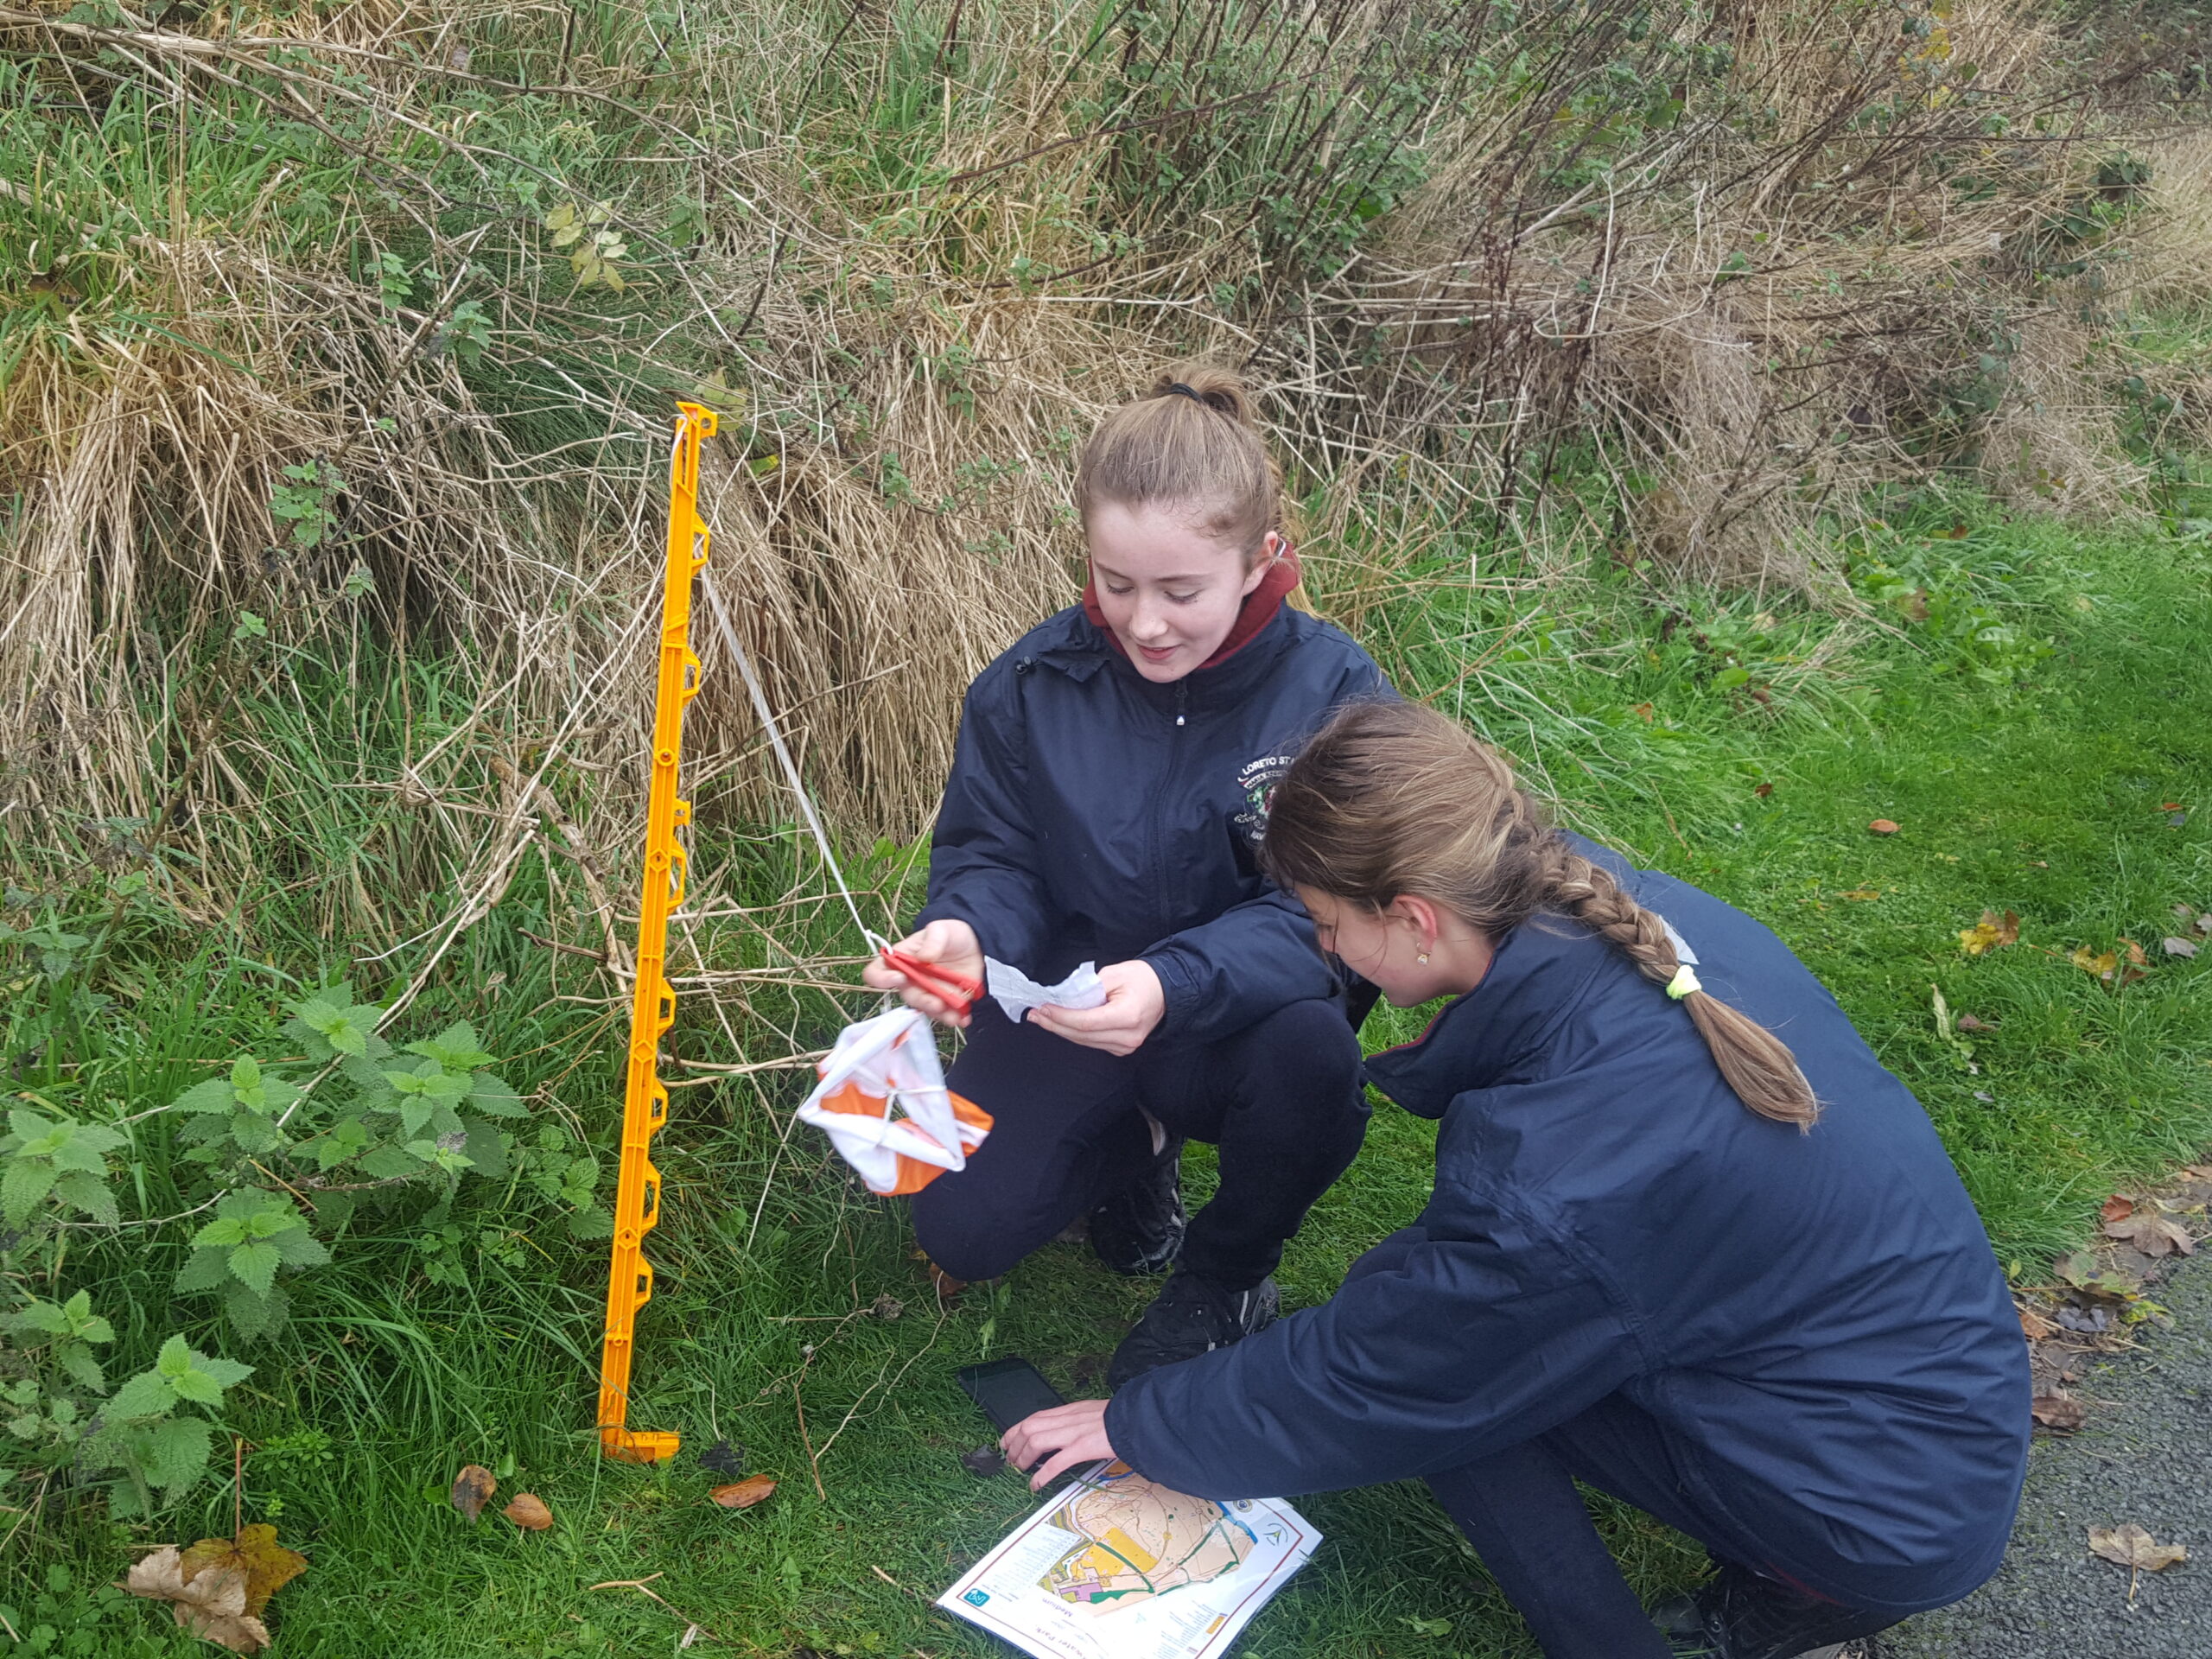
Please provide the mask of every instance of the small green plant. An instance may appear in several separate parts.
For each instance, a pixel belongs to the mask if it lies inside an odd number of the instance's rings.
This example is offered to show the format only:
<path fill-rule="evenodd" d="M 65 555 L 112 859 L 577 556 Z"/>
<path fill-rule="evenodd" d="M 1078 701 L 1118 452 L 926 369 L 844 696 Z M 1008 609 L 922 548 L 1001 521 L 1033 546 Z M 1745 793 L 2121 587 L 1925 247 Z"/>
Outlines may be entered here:
<path fill-rule="evenodd" d="M 272 493 L 269 508 L 274 516 L 289 524 L 289 539 L 293 546 L 306 551 L 321 545 L 335 530 L 339 512 L 339 499 L 347 488 L 346 481 L 334 466 L 326 461 L 312 460 L 283 467 L 282 474 L 291 482 L 278 485 Z"/>

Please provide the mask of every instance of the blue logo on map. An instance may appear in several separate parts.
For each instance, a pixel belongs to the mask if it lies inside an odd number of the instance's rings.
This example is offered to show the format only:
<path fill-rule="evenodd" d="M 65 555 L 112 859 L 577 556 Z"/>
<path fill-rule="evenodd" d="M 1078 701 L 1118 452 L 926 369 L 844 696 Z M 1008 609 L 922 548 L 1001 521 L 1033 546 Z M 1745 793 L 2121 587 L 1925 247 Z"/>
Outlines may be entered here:
<path fill-rule="evenodd" d="M 964 1593 L 963 1599 L 974 1605 L 980 1606 L 990 1600 L 989 1592 L 976 1587 Z"/>

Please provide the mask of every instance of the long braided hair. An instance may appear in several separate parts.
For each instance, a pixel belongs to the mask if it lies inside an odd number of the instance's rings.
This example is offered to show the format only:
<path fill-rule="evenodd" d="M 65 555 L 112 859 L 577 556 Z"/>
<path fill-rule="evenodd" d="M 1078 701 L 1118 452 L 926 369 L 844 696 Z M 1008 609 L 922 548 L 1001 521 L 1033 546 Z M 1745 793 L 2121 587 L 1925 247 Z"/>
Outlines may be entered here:
<path fill-rule="evenodd" d="M 1503 758 L 1444 716 L 1413 702 L 1382 702 L 1347 706 L 1305 747 L 1272 795 L 1262 854 L 1273 878 L 1379 912 L 1402 893 L 1426 898 L 1494 939 L 1544 911 L 1570 917 L 1607 941 L 1657 986 L 1670 984 L 1681 963 L 1664 924 L 1548 823 Z M 1820 1112 L 1813 1090 L 1785 1043 L 1739 1010 L 1699 988 L 1680 999 L 1733 1091 L 1752 1113 L 1808 1129 Z"/>

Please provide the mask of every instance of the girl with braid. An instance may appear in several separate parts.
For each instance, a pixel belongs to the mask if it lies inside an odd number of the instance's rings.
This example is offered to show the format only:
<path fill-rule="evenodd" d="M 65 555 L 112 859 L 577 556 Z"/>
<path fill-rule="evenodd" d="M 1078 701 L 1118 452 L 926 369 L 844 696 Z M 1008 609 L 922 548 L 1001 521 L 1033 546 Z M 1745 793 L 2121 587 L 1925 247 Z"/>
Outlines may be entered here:
<path fill-rule="evenodd" d="M 1418 1221 L 1360 1258 L 1335 1297 L 1229 1348 L 1138 1376 L 1115 1396 L 1040 1412 L 1008 1433 L 1008 1451 L 1042 1483 L 1073 1464 L 1109 1456 L 1173 1489 L 1223 1500 L 1424 1478 L 1553 1659 L 1783 1659 L 1818 1654 L 1967 1594 L 1996 1569 L 2024 1474 L 2031 1383 L 2022 1332 L 1980 1223 L 1919 1104 L 1863 1043 L 1834 1000 L 1770 931 L 1711 896 L 1549 826 L 1501 757 L 1430 710 L 1376 702 L 1342 710 L 1298 756 L 1272 799 L 1262 858 L 1315 919 L 1319 944 L 1402 1007 L 1450 997 L 1421 1039 L 1369 1060 L 1366 1078 L 1409 1111 L 1440 1119 L 1433 1194 Z M 1577 1480 L 1624 1499 L 1705 1545 L 1718 1570 L 1695 1595 L 1648 1614 L 1612 1561 L 1575 1489 Z"/>

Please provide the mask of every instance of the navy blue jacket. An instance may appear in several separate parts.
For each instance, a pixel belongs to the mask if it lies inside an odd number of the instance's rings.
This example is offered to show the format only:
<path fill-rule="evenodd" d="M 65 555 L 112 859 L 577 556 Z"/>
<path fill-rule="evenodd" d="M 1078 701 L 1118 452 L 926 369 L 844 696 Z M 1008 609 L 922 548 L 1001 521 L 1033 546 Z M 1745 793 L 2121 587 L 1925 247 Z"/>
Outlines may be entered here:
<path fill-rule="evenodd" d="M 1599 938 L 1565 918 L 1542 915 L 1507 937 L 1482 985 L 1446 1006 L 1421 1040 L 1370 1059 L 1369 1079 L 1412 1112 L 1441 1118 L 1434 1192 L 1402 1259 L 1236 1345 L 1139 1377 L 1112 1401 L 1106 1425 L 1116 1450 L 1141 1472 L 1176 1489 L 1222 1499 L 1364 1485 L 1448 1470 L 1539 1434 L 1618 1390 L 1654 1415 L 1701 1499 L 1772 1547 L 1772 1564 L 1841 1599 L 1942 1601 L 1982 1581 L 2002 1554 L 2024 1475 L 2031 1388 L 2022 1331 L 1980 1220 L 1918 1103 L 1880 1064 L 1824 988 L 1766 927 L 1700 891 L 1584 845 L 1688 938 L 1707 988 L 1784 1037 L 1825 1108 L 1810 1134 L 1751 1115 L 1728 1089 L 1686 1013 Z"/>
<path fill-rule="evenodd" d="M 932 845 L 928 900 L 919 920 L 958 918 L 972 925 L 986 954 L 1050 984 L 1087 959 L 1102 964 L 1141 957 L 1160 975 L 1166 1010 L 1151 1040 L 1203 1042 L 1225 1035 L 1294 1001 L 1333 995 L 1338 982 L 1315 950 L 1311 919 L 1262 874 L 1255 858 L 1267 797 L 1299 747 L 1340 702 L 1388 692 L 1381 671 L 1342 631 L 1275 600 L 1276 614 L 1228 658 L 1164 686 L 1142 678 L 1078 605 L 1046 620 L 988 667 L 970 686 Z"/>

